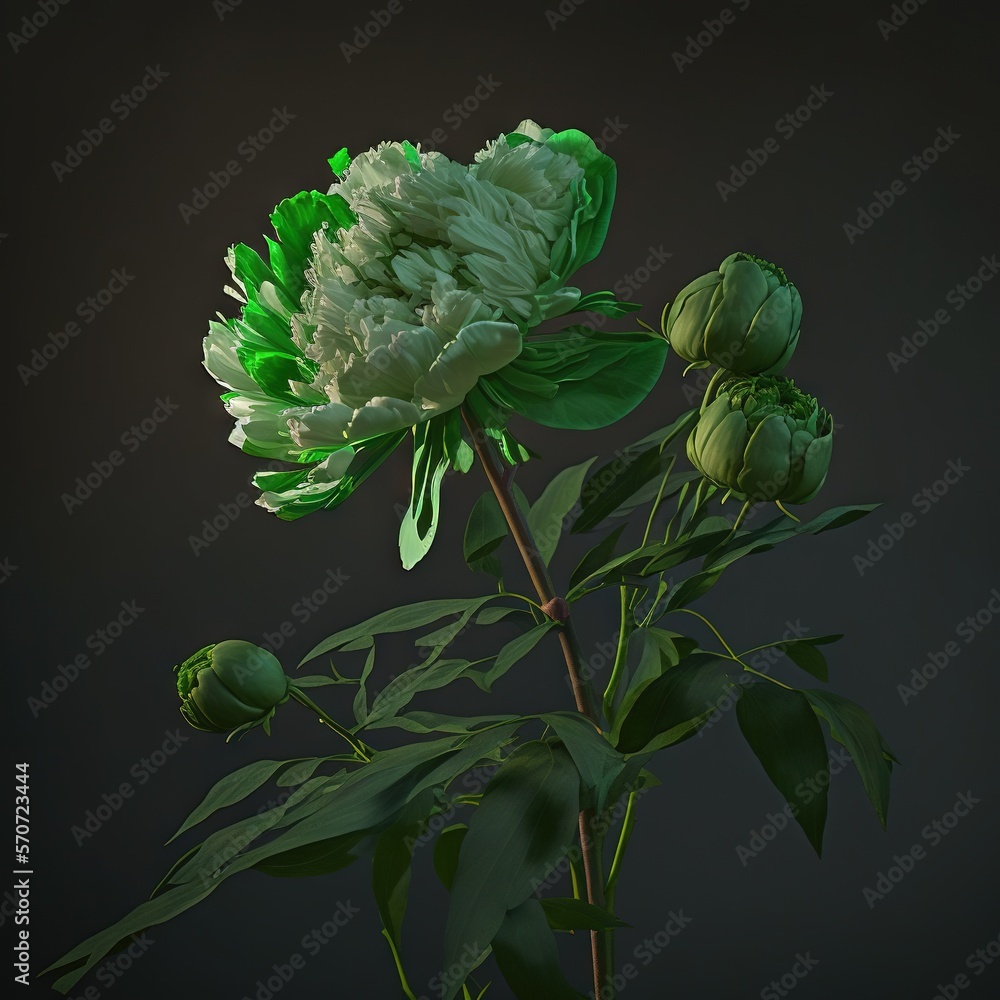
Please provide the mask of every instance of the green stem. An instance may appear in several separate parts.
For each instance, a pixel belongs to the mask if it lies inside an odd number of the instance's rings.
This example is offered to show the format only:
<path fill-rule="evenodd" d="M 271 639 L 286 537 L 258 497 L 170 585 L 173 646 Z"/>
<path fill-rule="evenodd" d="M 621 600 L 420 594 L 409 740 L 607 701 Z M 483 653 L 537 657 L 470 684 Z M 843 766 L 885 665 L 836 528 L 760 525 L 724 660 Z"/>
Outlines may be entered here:
<path fill-rule="evenodd" d="M 692 615 L 702 621 L 713 633 L 722 645 L 731 659 L 740 664 L 745 671 L 756 675 L 788 690 L 795 690 L 792 687 L 751 667 L 742 660 L 725 641 L 713 624 L 706 618 L 693 610 L 684 608 L 678 608 L 669 613 L 683 613 Z"/>
<path fill-rule="evenodd" d="M 402 965 L 401 960 L 390 933 L 384 928 L 382 934 L 388 942 L 392 955 L 403 992 L 407 1000 L 418 1000 L 409 985 L 404 971 Z"/>
<path fill-rule="evenodd" d="M 618 644 L 615 660 L 610 678 L 603 697 L 603 703 L 604 713 L 610 724 L 612 719 L 614 697 L 627 661 L 627 645 L 630 632 L 629 623 L 628 588 L 622 584 L 620 588 L 620 627 Z"/>
<path fill-rule="evenodd" d="M 562 612 L 569 612 L 566 603 L 558 599 L 546 565 L 538 551 L 525 518 L 512 493 L 511 470 L 497 452 L 496 446 L 470 408 L 462 407 L 462 414 L 471 436 L 474 447 L 524 563 L 541 605 L 548 608 L 562 604 Z M 568 615 L 560 621 L 558 633 L 577 708 L 600 732 L 600 709 L 589 680 L 582 670 L 583 657 L 573 621 Z M 585 809 L 579 815 L 579 832 L 588 903 L 603 907 L 602 836 L 594 828 L 594 809 Z M 595 996 L 605 996 L 610 972 L 604 932 L 591 931 L 591 947 Z"/>
<path fill-rule="evenodd" d="M 289 687 L 289 695 L 304 706 L 315 712 L 323 723 L 328 726 L 348 743 L 359 757 L 366 762 L 370 761 L 369 753 L 370 749 L 356 739 L 351 733 L 330 717 L 317 705 L 305 695 L 303 691 L 295 686 L 293 682 Z"/>

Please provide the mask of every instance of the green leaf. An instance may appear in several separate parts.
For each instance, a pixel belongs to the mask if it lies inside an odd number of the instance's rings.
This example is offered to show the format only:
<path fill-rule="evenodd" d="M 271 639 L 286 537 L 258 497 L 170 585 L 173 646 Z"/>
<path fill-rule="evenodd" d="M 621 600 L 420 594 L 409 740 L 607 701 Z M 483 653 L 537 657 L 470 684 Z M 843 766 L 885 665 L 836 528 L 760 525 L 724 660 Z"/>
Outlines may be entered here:
<path fill-rule="evenodd" d="M 724 566 L 711 569 L 699 571 L 674 586 L 668 594 L 664 607 L 664 614 L 687 606 L 705 594 L 718 580 L 724 570 Z"/>
<path fill-rule="evenodd" d="M 437 660 L 432 663 L 413 666 L 396 676 L 378 694 L 373 701 L 365 726 L 371 726 L 383 720 L 394 716 L 418 694 L 422 692 L 439 689 L 464 676 L 468 676 L 470 661 L 462 659 Z"/>
<path fill-rule="evenodd" d="M 359 680 L 359 687 L 353 701 L 353 713 L 358 724 L 363 725 L 367 723 L 369 714 L 367 702 L 367 682 L 373 670 L 375 663 L 376 647 L 372 645 L 366 658 L 366 662 Z"/>
<path fill-rule="evenodd" d="M 467 824 L 459 823 L 442 829 L 435 842 L 433 861 L 435 870 L 444 887 L 450 892 L 458 866 L 460 851 L 468 830 Z"/>
<path fill-rule="evenodd" d="M 435 537 L 439 521 L 440 491 L 442 481 L 451 464 L 445 450 L 444 437 L 446 417 L 436 417 L 418 424 L 413 428 L 414 446 L 411 498 L 409 506 L 400 524 L 399 547 L 404 569 L 410 570 L 426 555 Z"/>
<path fill-rule="evenodd" d="M 518 1000 L 583 1000 L 583 996 L 567 982 L 560 968 L 555 940 L 541 903 L 536 899 L 528 899 L 505 914 L 493 942 L 495 958 L 505 980 Z"/>
<path fill-rule="evenodd" d="M 575 327 L 558 334 L 527 340 L 520 356 L 499 371 L 480 379 L 480 385 L 487 385 L 495 399 L 527 418 L 545 426 L 583 430 L 607 426 L 631 412 L 647 395 L 659 378 L 667 353 L 666 341 L 662 337 L 643 333 L 602 333 L 586 327 Z M 517 383 L 518 373 L 542 374 L 558 384 L 558 391 L 551 397 L 525 388 Z"/>
<path fill-rule="evenodd" d="M 880 505 L 874 504 L 835 507 L 826 511 L 807 523 L 796 524 L 783 515 L 758 529 L 738 532 L 731 541 L 709 554 L 703 568 L 707 569 L 716 566 L 727 566 L 747 555 L 769 550 L 782 541 L 799 535 L 816 534 L 849 524 L 875 510 Z"/>
<path fill-rule="evenodd" d="M 243 821 L 208 838 L 171 877 L 178 887 L 166 889 L 107 929 L 87 939 L 47 969 L 64 971 L 55 988 L 67 991 L 122 940 L 181 913 L 213 891 L 226 878 L 254 867 L 267 867 L 267 862 L 296 856 L 288 853 L 316 844 L 327 850 L 335 838 L 362 834 L 389 826 L 407 803 L 425 788 L 443 786 L 484 759 L 491 759 L 516 730 L 515 724 L 466 737 L 452 737 L 385 751 L 344 779 L 319 778 L 297 790 L 287 802 L 266 814 Z M 291 824 L 283 833 L 263 846 L 251 847 L 262 832 L 279 827 L 279 823 Z M 208 850 L 207 861 L 199 858 Z"/>
<path fill-rule="evenodd" d="M 461 734 L 472 733 L 485 727 L 504 722 L 511 722 L 522 718 L 509 714 L 475 716 L 469 717 L 448 715 L 434 712 L 415 711 L 376 719 L 367 728 L 371 729 L 388 728 L 397 728 L 422 735 L 436 732 Z M 476 674 L 470 673 L 474 680 Z"/>
<path fill-rule="evenodd" d="M 690 655 L 679 664 L 667 670 L 644 689 L 626 715 L 620 713 L 615 724 L 619 731 L 615 742 L 618 750 L 624 753 L 649 753 L 694 735 L 733 688 L 734 661 L 711 654 L 698 652 Z"/>
<path fill-rule="evenodd" d="M 626 761 L 597 730 L 592 722 L 581 714 L 572 712 L 558 712 L 542 715 L 540 719 L 552 728 L 571 755 L 584 785 L 594 793 L 596 812 L 601 813 L 607 803 L 609 793 L 625 766 Z"/>
<path fill-rule="evenodd" d="M 508 527 L 495 496 L 491 490 L 482 494 L 473 507 L 467 523 L 463 544 L 464 558 L 471 568 L 478 568 L 471 565 L 494 551 L 502 542 L 508 533 Z"/>
<path fill-rule="evenodd" d="M 560 931 L 583 930 L 601 930 L 631 926 L 602 908 L 591 904 L 584 900 L 570 897 L 547 897 L 540 900 L 548 924 L 554 930 Z"/>
<path fill-rule="evenodd" d="M 587 552 L 571 575 L 570 580 L 570 594 L 574 591 L 602 566 L 613 558 L 617 543 L 628 524 L 621 524 L 610 532 L 596 545 Z"/>
<path fill-rule="evenodd" d="M 844 634 L 830 634 L 815 637 L 788 639 L 766 644 L 747 651 L 741 655 L 742 660 L 751 654 L 767 649 L 774 649 L 784 654 L 803 670 L 824 683 L 828 682 L 828 668 L 824 655 L 814 647 L 835 642 L 842 638 Z"/>
<path fill-rule="evenodd" d="M 638 311 L 643 307 L 637 303 L 619 300 L 612 291 L 606 290 L 587 294 L 579 300 L 573 310 L 575 312 L 583 312 L 587 311 L 615 318 L 619 318 L 633 312 Z"/>
<path fill-rule="evenodd" d="M 810 701 L 803 692 L 787 689 L 768 682 L 760 682 L 745 686 L 736 705 L 736 713 L 741 731 L 771 780 L 784 797 L 817 854 L 821 856 L 823 833 L 827 814 L 828 782 L 819 780 L 828 775 L 828 757 L 821 729 Z M 805 783 L 809 783 L 809 795 L 803 795 L 800 788 Z"/>
<path fill-rule="evenodd" d="M 572 528 L 573 533 L 588 531 L 597 526 L 647 482 L 660 479 L 667 471 L 674 460 L 672 455 L 662 454 L 654 447 L 635 455 L 624 453 L 598 470 L 582 487 L 582 509 Z"/>
<path fill-rule="evenodd" d="M 343 178 L 351 162 L 351 158 L 346 147 L 342 147 L 334 156 L 328 158 L 328 162 L 332 172 L 339 177 Z"/>
<path fill-rule="evenodd" d="M 294 685 L 299 688 L 306 689 L 308 688 L 342 684 L 343 681 L 328 675 L 304 675 L 294 677 Z"/>
<path fill-rule="evenodd" d="M 271 856 L 255 864 L 253 869 L 271 877 L 287 878 L 310 877 L 335 873 L 348 866 L 359 858 L 354 849 L 364 838 L 364 833 L 352 833 L 319 841 Z"/>
<path fill-rule="evenodd" d="M 402 926 L 407 906 L 409 892 L 413 846 L 435 804 L 433 789 L 424 789 L 422 793 L 408 803 L 399 819 L 379 836 L 374 852 L 372 869 L 374 894 L 383 925 L 398 950 L 401 946 Z"/>
<path fill-rule="evenodd" d="M 477 685 L 488 693 L 494 683 L 534 648 L 546 633 L 557 624 L 550 618 L 511 640 L 502 647 L 493 664 L 487 671 L 470 673 L 470 675 Z"/>
<path fill-rule="evenodd" d="M 548 567 L 563 532 L 565 520 L 577 504 L 585 475 L 595 459 L 591 458 L 585 462 L 563 470 L 555 476 L 529 511 L 527 520 L 536 548 L 544 563 Z"/>
<path fill-rule="evenodd" d="M 192 812 L 167 842 L 168 844 L 185 832 L 203 821 L 215 812 L 241 801 L 269 781 L 271 777 L 279 771 L 307 758 L 299 758 L 288 760 L 264 760 L 251 763 L 240 768 L 221 779 L 211 788 L 203 800 Z"/>
<path fill-rule="evenodd" d="M 807 690 L 803 693 L 814 709 L 829 725 L 832 737 L 846 747 L 854 762 L 883 829 L 886 827 L 890 788 L 891 764 L 883 753 L 884 741 L 871 718 L 861 707 L 846 699 L 832 693 L 819 690 Z"/>
<path fill-rule="evenodd" d="M 484 597 L 434 600 L 419 602 L 383 612 L 359 624 L 338 632 L 319 643 L 300 662 L 299 666 L 330 651 L 340 649 L 348 650 L 367 649 L 373 645 L 375 636 L 403 632 L 429 624 L 451 615 L 462 614 L 469 609 L 476 610 L 499 595 L 491 595 Z"/>
<path fill-rule="evenodd" d="M 507 758 L 488 784 L 481 801 L 471 819 L 452 886 L 451 904 L 445 929 L 444 970 L 484 951 L 499 931 L 507 912 L 522 903 L 573 845 L 579 809 L 580 774 L 566 749 L 539 741 L 530 741 L 521 745 Z M 455 983 L 446 993 L 444 1000 L 452 1000 L 460 985 Z"/>
<path fill-rule="evenodd" d="M 618 689 L 619 702 L 613 709 L 613 724 L 611 732 L 611 742 L 617 744 L 620 734 L 622 724 L 643 691 L 667 669 L 676 663 L 676 658 L 672 661 L 664 654 L 663 641 L 653 630 L 636 627 L 628 637 L 629 653 L 634 649 L 638 651 L 638 660 L 635 671 L 629 676 L 626 686 Z"/>

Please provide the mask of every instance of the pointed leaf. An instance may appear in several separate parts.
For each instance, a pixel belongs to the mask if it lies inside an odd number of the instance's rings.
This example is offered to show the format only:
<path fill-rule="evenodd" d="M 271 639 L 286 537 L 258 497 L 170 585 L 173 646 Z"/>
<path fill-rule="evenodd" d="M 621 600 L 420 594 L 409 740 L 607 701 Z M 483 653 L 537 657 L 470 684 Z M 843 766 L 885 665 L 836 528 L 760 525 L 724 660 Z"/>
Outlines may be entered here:
<path fill-rule="evenodd" d="M 502 542 L 508 533 L 508 527 L 495 496 L 492 491 L 487 491 L 480 496 L 470 513 L 466 528 L 463 545 L 464 558 L 471 568 L 473 563 L 477 562 L 494 551 Z"/>
<path fill-rule="evenodd" d="M 367 649 L 372 646 L 376 635 L 404 632 L 438 621 L 447 616 L 463 613 L 470 608 L 476 610 L 498 595 L 490 595 L 485 597 L 433 600 L 420 602 L 383 612 L 357 625 L 338 632 L 319 643 L 300 662 L 300 666 L 312 659 L 336 649 Z"/>
<path fill-rule="evenodd" d="M 880 824 L 886 828 L 890 788 L 891 766 L 883 754 L 884 741 L 871 718 L 859 705 L 832 693 L 820 690 L 808 690 L 803 693 L 815 710 L 829 725 L 832 737 L 843 745 L 851 755 L 863 783 L 866 792 L 876 811 Z"/>
<path fill-rule="evenodd" d="M 460 851 L 468 830 L 467 824 L 459 823 L 442 829 L 435 842 L 433 861 L 436 873 L 446 889 L 450 892 L 458 866 Z"/>
<path fill-rule="evenodd" d="M 584 478 L 595 459 L 591 458 L 586 462 L 563 470 L 555 476 L 529 511 L 527 520 L 536 548 L 544 563 L 549 564 L 564 530 L 564 521 L 578 503 Z"/>
<path fill-rule="evenodd" d="M 539 899 L 548 923 L 553 930 L 601 930 L 630 926 L 606 910 L 582 900 L 569 897 L 548 897 Z"/>
<path fill-rule="evenodd" d="M 518 1000 L 583 1000 L 583 995 L 567 982 L 560 968 L 556 943 L 541 903 L 536 899 L 528 899 L 505 914 L 493 943 L 496 960 L 505 980 Z"/>
<path fill-rule="evenodd" d="M 480 955 L 494 939 L 508 911 L 522 903 L 573 845 L 579 807 L 579 773 L 566 749 L 539 741 L 524 743 L 507 758 L 490 781 L 469 825 L 452 887 L 451 902 L 445 932 L 444 970 L 462 961 L 463 956 Z M 452 1000 L 460 984 L 455 983 L 447 990 L 444 1000 Z"/>
<path fill-rule="evenodd" d="M 803 692 L 783 688 L 767 681 L 744 686 L 736 706 L 736 713 L 741 731 L 771 780 L 785 799 L 816 852 L 821 856 L 823 833 L 827 814 L 828 758 L 822 732 L 810 701 Z M 802 795 L 799 790 L 805 782 L 809 787 L 809 795 Z"/>
<path fill-rule="evenodd" d="M 694 653 L 666 671 L 644 689 L 627 714 L 616 719 L 617 736 L 616 747 L 622 753 L 649 752 L 672 744 L 693 735 L 703 724 L 732 689 L 735 664 L 731 660 L 708 653 Z"/>

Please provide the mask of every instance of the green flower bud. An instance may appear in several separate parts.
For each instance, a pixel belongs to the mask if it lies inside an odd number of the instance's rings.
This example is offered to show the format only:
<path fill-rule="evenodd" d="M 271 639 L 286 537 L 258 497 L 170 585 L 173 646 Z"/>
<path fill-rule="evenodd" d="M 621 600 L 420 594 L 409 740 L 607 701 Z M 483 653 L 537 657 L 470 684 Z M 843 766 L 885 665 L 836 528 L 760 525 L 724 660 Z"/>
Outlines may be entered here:
<path fill-rule="evenodd" d="M 723 260 L 717 271 L 704 275 L 687 285 L 676 297 L 665 317 L 663 331 L 673 351 L 686 362 L 703 366 L 711 363 L 735 372 L 776 374 L 786 367 L 798 341 L 802 307 L 800 295 L 781 268 L 750 254 L 734 253 Z"/>
<path fill-rule="evenodd" d="M 706 478 L 743 500 L 803 503 L 815 497 L 825 480 L 832 452 L 833 420 L 829 412 L 819 406 L 815 398 L 800 391 L 791 379 L 781 376 L 749 376 L 727 373 L 708 390 L 715 395 L 706 404 L 687 442 L 688 459 Z"/>
<path fill-rule="evenodd" d="M 177 689 L 182 701 L 181 712 L 189 724 L 202 731 L 221 733 L 268 722 L 276 706 L 288 699 L 289 682 L 279 662 L 270 652 L 244 640 L 227 640 L 203 648 L 174 668 L 177 674 Z"/>

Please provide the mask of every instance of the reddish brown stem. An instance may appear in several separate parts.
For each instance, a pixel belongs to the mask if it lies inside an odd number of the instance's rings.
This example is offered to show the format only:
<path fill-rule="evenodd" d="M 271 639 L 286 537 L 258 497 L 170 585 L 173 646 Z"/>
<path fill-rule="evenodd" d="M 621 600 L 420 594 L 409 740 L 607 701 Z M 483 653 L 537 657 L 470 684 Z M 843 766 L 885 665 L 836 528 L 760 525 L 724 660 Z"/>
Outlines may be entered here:
<path fill-rule="evenodd" d="M 514 469 L 502 460 L 495 445 L 473 413 L 463 407 L 463 417 L 472 437 L 475 448 L 544 611 L 560 624 L 559 638 L 578 711 L 585 716 L 600 730 L 600 716 L 593 690 L 581 668 L 582 659 L 579 641 L 565 601 L 556 595 L 547 567 L 538 551 L 523 513 L 517 503 L 511 489 Z M 585 809 L 579 815 L 579 829 L 587 899 L 591 904 L 604 908 L 602 859 L 602 837 L 596 832 L 594 809 Z M 591 931 L 591 944 L 595 996 L 601 997 L 607 982 L 608 958 L 606 935 L 599 931 Z"/>

